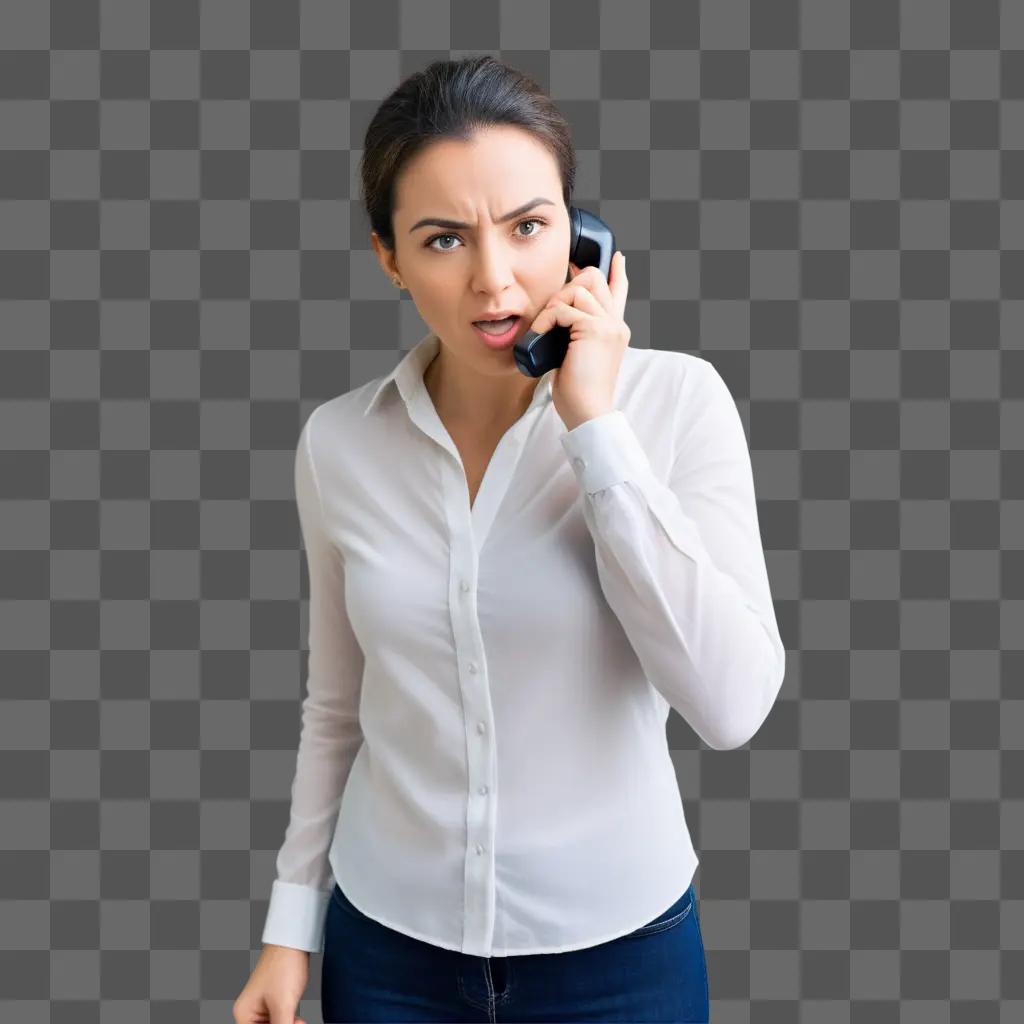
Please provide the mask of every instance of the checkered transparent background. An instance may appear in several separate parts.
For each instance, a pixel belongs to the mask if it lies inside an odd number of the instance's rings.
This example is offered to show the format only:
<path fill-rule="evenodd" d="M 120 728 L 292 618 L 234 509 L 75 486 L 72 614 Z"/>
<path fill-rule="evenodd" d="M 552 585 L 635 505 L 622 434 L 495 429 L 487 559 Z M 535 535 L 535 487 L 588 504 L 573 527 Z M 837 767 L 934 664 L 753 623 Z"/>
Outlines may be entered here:
<path fill-rule="evenodd" d="M 715 1022 L 1006 1023 L 1024 1019 L 1024 59 L 1024 4 L 1016 0 L 757 0 L 585 2 L 121 0 L 2 0 L 0 25 L 0 1018 L 21 1024 L 224 1021 L 256 958 L 294 767 L 305 666 L 306 580 L 292 488 L 293 445 L 313 406 L 389 370 L 425 325 L 379 270 L 358 198 L 357 166 L 364 130 L 378 103 L 405 75 L 437 58 L 489 51 L 538 78 L 571 121 L 580 164 L 575 201 L 610 222 L 629 260 L 631 344 L 701 353 L 723 372 L 749 430 L 763 539 L 789 666 L 778 704 L 748 747 L 711 752 L 673 711 L 668 733 L 700 862 L 697 878 Z M 319 1022 L 319 957 L 314 954 L 302 1017 Z"/>

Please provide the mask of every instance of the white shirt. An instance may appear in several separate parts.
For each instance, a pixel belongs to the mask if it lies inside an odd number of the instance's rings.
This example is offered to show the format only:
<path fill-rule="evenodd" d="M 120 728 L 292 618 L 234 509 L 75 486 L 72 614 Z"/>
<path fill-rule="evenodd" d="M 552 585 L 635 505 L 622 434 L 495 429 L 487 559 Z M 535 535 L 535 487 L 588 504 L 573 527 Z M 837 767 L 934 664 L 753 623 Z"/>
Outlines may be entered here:
<path fill-rule="evenodd" d="M 665 732 L 671 706 L 713 750 L 737 748 L 750 740 L 768 715 L 783 681 L 785 664 L 759 532 L 749 452 L 737 407 L 714 365 L 692 354 L 628 347 L 623 354 L 612 411 L 567 431 L 551 400 L 554 369 L 539 379 L 529 408 L 501 437 L 471 508 L 462 460 L 423 383 L 422 374 L 441 343 L 432 332 L 407 353 L 393 372 L 318 405 L 301 431 L 295 461 L 296 498 L 309 575 L 309 664 L 288 826 L 279 852 L 262 941 L 319 952 L 334 879 L 357 909 L 389 928 L 444 948 L 482 957 L 570 951 L 621 937 L 663 912 L 688 888 L 697 865 Z"/>

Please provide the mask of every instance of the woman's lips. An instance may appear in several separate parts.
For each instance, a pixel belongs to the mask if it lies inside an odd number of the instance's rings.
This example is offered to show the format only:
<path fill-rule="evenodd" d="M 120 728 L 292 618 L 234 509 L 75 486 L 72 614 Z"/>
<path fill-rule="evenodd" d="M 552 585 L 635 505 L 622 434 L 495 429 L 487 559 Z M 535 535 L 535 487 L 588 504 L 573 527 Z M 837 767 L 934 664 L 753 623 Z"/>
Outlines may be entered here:
<path fill-rule="evenodd" d="M 502 348 L 515 340 L 518 333 L 524 320 L 523 316 L 517 316 L 514 321 L 507 331 L 499 335 L 492 334 L 483 330 L 475 323 L 471 324 L 475 332 L 490 348 Z"/>

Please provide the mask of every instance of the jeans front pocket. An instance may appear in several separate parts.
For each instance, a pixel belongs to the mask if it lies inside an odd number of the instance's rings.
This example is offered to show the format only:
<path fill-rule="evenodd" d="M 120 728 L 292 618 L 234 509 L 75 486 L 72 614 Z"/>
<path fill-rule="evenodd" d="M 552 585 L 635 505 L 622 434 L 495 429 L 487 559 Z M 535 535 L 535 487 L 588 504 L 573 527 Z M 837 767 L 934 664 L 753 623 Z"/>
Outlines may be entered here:
<path fill-rule="evenodd" d="M 634 937 L 643 936 L 663 931 L 681 923 L 693 909 L 694 893 L 692 883 L 681 897 L 670 907 L 651 921 L 629 933 L 625 937 Z"/>

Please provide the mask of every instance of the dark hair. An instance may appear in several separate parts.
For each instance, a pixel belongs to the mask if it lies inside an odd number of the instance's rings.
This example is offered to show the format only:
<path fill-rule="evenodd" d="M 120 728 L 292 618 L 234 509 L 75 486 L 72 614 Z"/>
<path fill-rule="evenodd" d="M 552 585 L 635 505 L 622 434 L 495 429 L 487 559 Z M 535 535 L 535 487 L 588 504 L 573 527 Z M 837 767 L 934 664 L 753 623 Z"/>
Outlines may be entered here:
<path fill-rule="evenodd" d="M 576 160 L 569 123 L 534 79 L 487 54 L 452 60 L 438 60 L 408 77 L 381 103 L 367 129 L 360 164 L 363 199 L 371 227 L 385 247 L 394 251 L 393 209 L 396 177 L 406 162 L 430 144 L 445 139 L 470 140 L 477 130 L 496 125 L 512 125 L 525 129 L 546 146 L 558 162 L 563 188 L 563 199 L 568 210 L 575 182 Z"/>

